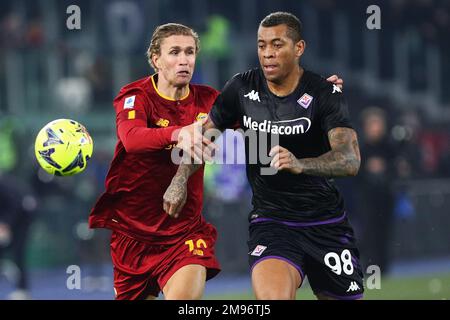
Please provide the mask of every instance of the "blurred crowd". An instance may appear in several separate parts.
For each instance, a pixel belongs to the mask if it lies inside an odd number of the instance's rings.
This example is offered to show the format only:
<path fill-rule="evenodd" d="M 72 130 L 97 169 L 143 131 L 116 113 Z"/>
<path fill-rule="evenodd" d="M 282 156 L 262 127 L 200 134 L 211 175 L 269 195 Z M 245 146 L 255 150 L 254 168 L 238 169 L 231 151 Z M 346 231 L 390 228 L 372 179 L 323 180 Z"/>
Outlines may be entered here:
<path fill-rule="evenodd" d="M 132 8 L 122 1 L 52 1 L 47 9 L 43 1 L 7 0 L 0 3 L 0 204 L 0 284 L 6 259 L 13 261 L 19 271 L 15 281 L 20 293 L 26 293 L 28 286 L 26 266 L 45 267 L 70 264 L 74 261 L 93 265 L 108 262 L 108 233 L 89 230 L 86 223 L 89 210 L 101 191 L 113 152 L 113 145 L 102 142 L 116 139 L 111 101 L 120 85 L 151 73 L 144 55 L 152 30 L 156 24 L 175 20 L 195 27 L 200 34 L 204 51 L 198 60 L 195 81 L 215 85 L 218 89 L 235 73 L 251 67 L 256 55 L 253 43 L 249 54 L 244 50 L 235 54 L 236 48 L 249 47 L 249 40 L 238 37 L 253 36 L 260 18 L 268 12 L 283 9 L 292 11 L 301 17 L 305 9 L 316 11 L 321 27 L 317 31 L 320 58 L 328 59 L 335 51 L 328 32 L 333 28 L 330 16 L 341 12 L 349 21 L 352 42 L 348 59 L 353 71 L 364 67 L 363 33 L 358 25 L 365 26 L 365 8 L 374 1 L 268 1 L 207 1 L 130 1 L 153 18 L 136 17 L 133 27 L 138 31 L 125 46 L 118 46 L 108 30 L 112 27 L 108 14 L 117 14 L 117 8 Z M 420 108 L 401 105 L 394 99 L 369 95 L 354 82 L 348 80 L 344 86 L 354 125 L 358 132 L 362 158 L 360 173 L 355 179 L 340 179 L 336 181 L 345 197 L 350 217 L 354 220 L 364 263 L 379 265 L 383 272 L 388 273 L 394 253 L 391 249 L 395 236 L 395 222 L 413 217 L 415 204 L 407 190 L 411 183 L 428 179 L 450 179 L 450 124 L 444 121 L 438 122 L 428 116 L 426 100 Z M 445 76 L 450 73 L 450 43 L 447 38 L 450 27 L 450 2 L 434 0 L 375 1 L 382 9 L 383 34 L 380 40 L 379 55 L 382 60 L 378 73 L 381 80 L 395 80 L 394 49 L 397 38 L 413 32 L 419 40 L 416 48 L 410 51 L 411 71 L 407 86 L 410 93 L 427 85 L 424 46 L 429 45 L 441 52 L 441 84 L 446 85 Z M 205 174 L 205 197 L 204 214 L 219 230 L 217 252 L 225 272 L 247 273 L 246 230 L 251 194 L 245 178 L 245 165 L 208 165 Z M 68 179 L 49 176 L 39 169 L 34 158 L 34 135 L 46 122 L 42 114 L 89 116 L 99 113 L 101 120 L 91 122 L 88 128 L 96 141 L 94 155 L 85 173 Z M 65 29 L 66 6 L 77 3 L 82 9 L 83 32 Z M 450 91 L 443 86 L 441 101 L 450 108 Z M 305 35 L 314 31 L 305 23 Z M 335 70 L 333 65 L 326 65 L 331 74 Z M 235 14 L 238 7 L 242 15 Z"/>
<path fill-rule="evenodd" d="M 315 49 L 313 54 L 322 59 L 340 57 L 338 41 L 330 41 L 330 32 L 342 28 L 348 33 L 344 38 L 351 40 L 345 54 L 351 70 L 361 70 L 369 65 L 366 47 L 368 35 L 366 25 L 368 14 L 366 10 L 369 5 L 377 4 L 381 11 L 381 28 L 373 57 L 378 57 L 376 74 L 380 81 L 397 80 L 399 69 L 395 64 L 399 62 L 407 62 L 406 87 L 414 92 L 430 87 L 429 62 L 436 63 L 439 72 L 437 81 L 441 87 L 438 99 L 444 104 L 450 104 L 450 91 L 445 89 L 447 75 L 450 71 L 448 31 L 450 27 L 450 2 L 443 0 L 337 1 L 331 0 L 307 1 L 250 1 L 244 4 L 236 0 L 226 2 L 205 0 L 167 1 L 91 1 L 85 0 L 42 3 L 29 0 L 7 0 L 0 3 L 0 56 L 6 65 L 0 65 L 0 93 L 0 110 L 11 110 L 6 99 L 10 84 L 5 78 L 16 65 L 21 70 L 30 69 L 20 76 L 25 80 L 37 82 L 39 90 L 44 92 L 53 87 L 54 100 L 44 93 L 34 93 L 37 103 L 49 105 L 65 105 L 68 110 L 89 111 L 108 108 L 110 100 L 123 83 L 146 75 L 149 71 L 147 62 L 142 58 L 147 46 L 151 31 L 159 22 L 176 21 L 193 26 L 201 35 L 203 52 L 197 65 L 196 80 L 221 87 L 230 76 L 248 65 L 255 66 L 254 46 L 249 46 L 248 37 L 252 36 L 259 19 L 267 13 L 281 8 L 295 12 L 304 20 L 306 41 Z M 74 31 L 66 29 L 66 8 L 71 4 L 77 4 L 81 9 L 82 29 Z M 395 52 L 403 39 L 407 39 L 407 52 Z M 240 56 L 232 53 L 231 47 L 242 47 Z M 19 63 L 17 55 L 30 62 Z M 339 21 L 345 21 L 345 25 L 338 26 Z M 51 69 L 45 65 L 53 62 Z M 38 111 L 40 106 L 31 106 Z M 233 61 L 237 57 L 242 60 Z"/>

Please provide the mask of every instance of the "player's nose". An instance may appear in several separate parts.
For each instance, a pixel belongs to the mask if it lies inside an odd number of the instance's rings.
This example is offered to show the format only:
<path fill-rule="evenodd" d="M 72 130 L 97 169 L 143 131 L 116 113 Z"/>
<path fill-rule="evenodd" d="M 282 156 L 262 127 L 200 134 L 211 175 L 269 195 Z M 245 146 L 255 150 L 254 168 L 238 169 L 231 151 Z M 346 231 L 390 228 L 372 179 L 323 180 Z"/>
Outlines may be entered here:
<path fill-rule="evenodd" d="M 263 53 L 263 57 L 266 59 L 269 59 L 274 57 L 274 51 L 270 49 L 266 48 L 268 49 L 265 49 Z"/>
<path fill-rule="evenodd" d="M 184 66 L 187 65 L 188 65 L 188 58 L 186 54 L 183 53 L 179 55 L 179 64 Z"/>

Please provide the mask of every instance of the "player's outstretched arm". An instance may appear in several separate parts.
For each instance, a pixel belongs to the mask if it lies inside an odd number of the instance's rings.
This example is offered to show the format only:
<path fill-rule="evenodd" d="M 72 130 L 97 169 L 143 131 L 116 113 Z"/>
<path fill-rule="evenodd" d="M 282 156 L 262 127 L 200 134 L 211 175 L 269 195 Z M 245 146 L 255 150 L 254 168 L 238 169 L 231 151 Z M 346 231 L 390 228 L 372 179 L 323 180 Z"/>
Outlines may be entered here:
<path fill-rule="evenodd" d="M 270 151 L 269 155 L 273 157 L 271 162 L 271 166 L 278 170 L 284 170 L 289 171 L 295 174 L 300 174 L 302 173 L 310 175 L 329 177 L 336 177 L 355 176 L 359 169 L 361 160 L 360 155 L 356 132 L 352 128 L 338 127 L 332 129 L 328 132 L 328 136 L 331 148 L 330 151 L 316 158 L 310 158 L 298 159 L 288 150 L 280 146 L 276 146 Z"/>
<path fill-rule="evenodd" d="M 215 145 L 212 141 L 205 137 L 205 133 L 209 130 L 216 129 L 215 125 L 208 115 L 206 119 L 194 123 L 181 129 L 178 135 L 178 142 L 176 147 L 182 150 L 189 157 L 193 159 L 195 163 L 203 163 L 205 159 L 208 161 L 212 161 L 212 155 L 213 151 L 217 149 L 217 145 Z"/>

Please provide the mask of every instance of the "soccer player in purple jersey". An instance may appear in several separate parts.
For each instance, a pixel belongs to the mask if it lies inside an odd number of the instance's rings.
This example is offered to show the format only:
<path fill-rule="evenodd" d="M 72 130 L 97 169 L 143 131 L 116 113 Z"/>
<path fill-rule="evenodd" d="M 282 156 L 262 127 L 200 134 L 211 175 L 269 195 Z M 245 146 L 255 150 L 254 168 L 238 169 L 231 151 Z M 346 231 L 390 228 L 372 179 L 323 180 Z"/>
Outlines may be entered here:
<path fill-rule="evenodd" d="M 257 40 L 260 67 L 235 76 L 227 83 L 215 102 L 206 121 L 201 128 L 193 126 L 182 133 L 191 139 L 180 139 L 178 146 L 195 157 L 202 156 L 201 139 L 197 141 L 194 133 L 199 130 L 235 128 L 237 123 L 240 128 L 278 137 L 280 143 L 269 150 L 269 155 L 272 159 L 270 165 L 277 173 L 273 175 L 264 175 L 262 169 L 269 167 L 260 161 L 254 164 L 247 162 L 247 176 L 253 192 L 253 209 L 249 215 L 249 258 L 253 288 L 257 299 L 295 299 L 297 289 L 301 286 L 306 276 L 316 296 L 320 299 L 360 299 L 363 293 L 363 276 L 353 230 L 346 215 L 343 197 L 335 185 L 333 178 L 355 176 L 360 167 L 360 154 L 356 133 L 351 124 L 346 101 L 340 87 L 327 81 L 321 76 L 303 68 L 299 63 L 305 49 L 301 21 L 291 13 L 276 12 L 265 17 L 260 23 Z M 165 194 L 165 203 L 179 209 L 183 207 L 183 195 L 186 191 L 186 186 L 179 183 L 195 171 L 198 165 L 182 164 Z M 246 157 L 250 155 L 255 144 L 250 144 L 246 142 Z"/>

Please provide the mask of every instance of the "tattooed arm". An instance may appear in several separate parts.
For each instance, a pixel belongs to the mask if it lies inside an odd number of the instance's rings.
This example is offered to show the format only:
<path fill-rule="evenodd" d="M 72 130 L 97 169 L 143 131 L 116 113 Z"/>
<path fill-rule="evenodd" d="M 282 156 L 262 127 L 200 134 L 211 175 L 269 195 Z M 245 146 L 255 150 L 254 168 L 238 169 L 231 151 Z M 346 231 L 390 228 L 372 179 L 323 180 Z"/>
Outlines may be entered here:
<path fill-rule="evenodd" d="M 187 183 L 190 176 L 202 166 L 202 164 L 180 164 L 178 169 L 163 197 L 163 207 L 165 212 L 169 214 L 169 216 L 177 218 L 181 210 L 184 206 L 186 202 L 187 196 Z"/>
<path fill-rule="evenodd" d="M 355 176 L 358 172 L 360 165 L 360 155 L 356 132 L 353 129 L 341 127 L 331 129 L 328 133 L 329 142 L 331 147 L 330 151 L 316 158 L 310 158 L 298 159 L 288 150 L 279 146 L 274 147 L 269 154 L 273 157 L 271 165 L 278 170 L 286 170 L 296 174 L 304 173 L 310 175 L 329 177 L 336 177 Z"/>
<path fill-rule="evenodd" d="M 187 184 L 189 177 L 201 167 L 202 167 L 201 160 L 200 163 L 187 163 L 189 164 L 181 163 L 179 166 L 177 171 L 163 197 L 163 205 L 164 211 L 172 217 L 178 218 L 179 213 L 186 203 L 187 195 Z M 186 136 L 194 142 L 194 130 L 198 130 L 198 134 L 203 138 L 199 142 L 200 145 L 192 145 L 186 144 L 183 149 L 186 153 L 186 151 L 190 154 L 194 154 L 196 151 L 198 157 L 195 159 L 200 159 L 204 158 L 205 154 L 209 154 L 208 157 L 209 159 L 213 156 L 210 154 L 211 150 L 205 150 L 208 146 L 210 147 L 215 144 L 210 142 L 207 144 L 203 143 L 205 139 L 202 135 L 209 129 L 215 129 L 215 126 L 209 117 L 197 129 L 191 126 L 192 131 L 187 131 Z"/>
<path fill-rule="evenodd" d="M 321 176 L 332 177 L 355 176 L 358 172 L 360 165 L 360 155 L 356 132 L 353 129 L 340 127 L 332 129 L 328 132 L 328 136 L 331 148 L 332 150 L 314 159 L 303 159 L 299 160 L 303 173 Z"/>

